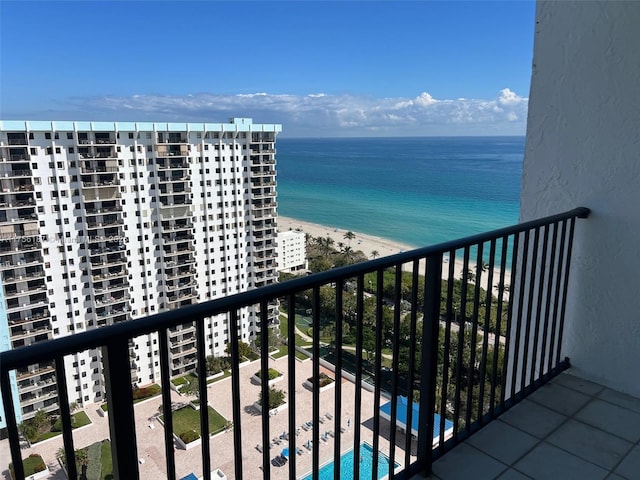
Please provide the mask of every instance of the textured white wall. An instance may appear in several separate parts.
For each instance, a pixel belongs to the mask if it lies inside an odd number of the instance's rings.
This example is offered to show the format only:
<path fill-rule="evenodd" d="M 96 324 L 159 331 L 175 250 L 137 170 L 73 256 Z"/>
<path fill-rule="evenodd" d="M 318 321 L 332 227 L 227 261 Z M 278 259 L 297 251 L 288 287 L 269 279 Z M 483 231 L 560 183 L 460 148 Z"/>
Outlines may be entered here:
<path fill-rule="evenodd" d="M 640 2 L 539 2 L 537 6 L 533 72 L 531 88 L 521 203 L 521 220 L 527 220 L 581 206 L 592 208 L 590 219 L 578 221 L 576 233 L 565 329 L 564 353 L 580 373 L 610 386 L 640 396 Z"/>

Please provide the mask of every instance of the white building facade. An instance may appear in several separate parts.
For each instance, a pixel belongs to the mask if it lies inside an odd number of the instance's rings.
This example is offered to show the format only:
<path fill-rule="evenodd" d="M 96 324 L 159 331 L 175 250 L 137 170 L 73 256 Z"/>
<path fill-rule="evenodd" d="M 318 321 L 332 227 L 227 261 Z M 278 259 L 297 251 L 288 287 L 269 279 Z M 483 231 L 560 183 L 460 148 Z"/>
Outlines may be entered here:
<path fill-rule="evenodd" d="M 251 119 L 237 118 L 226 123 L 210 124 L 177 123 L 0 121 L 0 284 L 0 349 L 15 348 L 154 314 L 277 282 L 275 140 L 282 126 L 253 124 Z M 14 384 L 19 393 L 19 421 L 41 409 L 52 411 L 58 408 L 53 365 L 40 363 L 17 373 Z M 99 351 L 89 351 L 67 358 L 69 399 L 82 404 L 102 401 L 105 397 Z M 157 333 L 136 339 L 130 345 L 132 383 L 142 385 L 160 381 Z M 195 326 L 189 326 L 170 332 L 171 376 L 193 370 L 196 361 Z M 223 355 L 229 338 L 226 316 L 207 321 L 208 354 Z M 241 311 L 240 340 L 250 343 L 258 330 L 257 310 Z M 277 306 L 271 312 L 277 321 Z"/>
<path fill-rule="evenodd" d="M 290 272 L 307 269 L 308 265 L 306 255 L 306 247 L 305 232 L 290 230 L 289 231 L 279 232 L 277 236 L 278 266 L 278 271 L 285 272 Z"/>

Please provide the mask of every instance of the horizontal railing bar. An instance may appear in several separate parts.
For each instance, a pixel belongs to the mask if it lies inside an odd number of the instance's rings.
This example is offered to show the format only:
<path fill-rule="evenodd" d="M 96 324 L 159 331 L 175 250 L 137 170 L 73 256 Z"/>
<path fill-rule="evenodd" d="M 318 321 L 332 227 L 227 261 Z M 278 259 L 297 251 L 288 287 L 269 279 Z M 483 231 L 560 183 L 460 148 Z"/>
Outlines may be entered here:
<path fill-rule="evenodd" d="M 179 325 L 189 321 L 200 320 L 205 317 L 217 315 L 275 298 L 317 287 L 342 279 L 354 277 L 434 255 L 438 255 L 500 237 L 520 233 L 542 225 L 572 218 L 586 218 L 591 210 L 583 206 L 570 211 L 531 221 L 447 242 L 323 272 L 297 279 L 270 285 L 257 289 L 197 304 L 187 306 L 174 310 L 80 333 L 67 337 L 55 339 L 0 353 L 0 364 L 3 370 L 12 370 L 26 365 L 53 358 L 57 355 L 63 355 L 103 346 L 106 338 L 132 338 Z"/>

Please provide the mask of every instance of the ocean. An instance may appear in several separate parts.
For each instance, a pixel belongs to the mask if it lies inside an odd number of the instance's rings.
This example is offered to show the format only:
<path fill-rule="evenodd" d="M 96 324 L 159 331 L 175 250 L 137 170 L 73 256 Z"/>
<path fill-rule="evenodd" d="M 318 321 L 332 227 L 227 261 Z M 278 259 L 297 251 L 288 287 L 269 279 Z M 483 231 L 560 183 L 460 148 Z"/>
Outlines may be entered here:
<path fill-rule="evenodd" d="M 432 137 L 404 138 L 326 138 L 308 139 L 277 138 L 278 211 L 280 215 L 337 228 L 370 234 L 418 247 L 435 244 L 518 223 L 521 179 L 525 137 Z"/>

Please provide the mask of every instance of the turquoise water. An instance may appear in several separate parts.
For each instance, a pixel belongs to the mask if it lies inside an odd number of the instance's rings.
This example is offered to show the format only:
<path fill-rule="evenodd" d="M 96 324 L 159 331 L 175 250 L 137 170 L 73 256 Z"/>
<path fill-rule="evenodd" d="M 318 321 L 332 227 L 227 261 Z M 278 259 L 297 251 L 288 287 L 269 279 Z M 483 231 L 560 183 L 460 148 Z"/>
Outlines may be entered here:
<path fill-rule="evenodd" d="M 373 451 L 372 446 L 366 443 L 362 443 L 360 450 L 360 478 L 368 480 L 372 478 L 373 461 Z M 350 450 L 341 456 L 340 467 L 340 473 L 341 479 L 353 479 L 354 451 Z M 378 464 L 378 479 L 383 478 L 389 474 L 389 458 L 380 453 Z M 334 464 L 331 462 L 320 468 L 318 480 L 333 480 L 334 476 Z M 309 474 L 302 480 L 313 480 L 313 475 Z M 395 467 L 400 466 L 396 462 Z"/>
<path fill-rule="evenodd" d="M 525 137 L 422 137 L 413 138 L 278 139 L 278 214 L 307 221 L 383 237 L 416 247 L 439 243 L 517 223 L 519 215 L 519 200 Z"/>

